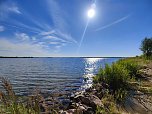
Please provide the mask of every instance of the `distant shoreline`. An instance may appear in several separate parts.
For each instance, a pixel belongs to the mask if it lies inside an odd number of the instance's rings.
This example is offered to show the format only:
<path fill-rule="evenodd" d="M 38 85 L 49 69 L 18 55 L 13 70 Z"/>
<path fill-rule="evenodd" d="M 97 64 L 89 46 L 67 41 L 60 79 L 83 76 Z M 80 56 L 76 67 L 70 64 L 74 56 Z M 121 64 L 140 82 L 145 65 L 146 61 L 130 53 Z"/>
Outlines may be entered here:
<path fill-rule="evenodd" d="M 90 56 L 86 57 L 6 57 L 0 56 L 0 58 L 132 58 L 130 57 L 88 57 Z"/>

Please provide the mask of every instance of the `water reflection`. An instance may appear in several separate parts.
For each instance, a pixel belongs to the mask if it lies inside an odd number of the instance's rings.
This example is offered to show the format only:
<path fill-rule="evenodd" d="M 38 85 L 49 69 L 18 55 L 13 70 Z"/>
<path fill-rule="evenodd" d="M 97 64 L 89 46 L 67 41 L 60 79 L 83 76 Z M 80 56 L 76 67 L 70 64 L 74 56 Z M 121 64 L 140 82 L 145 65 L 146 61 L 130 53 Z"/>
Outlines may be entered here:
<path fill-rule="evenodd" d="M 84 90 L 91 87 L 91 85 L 92 87 L 93 77 L 97 71 L 95 70 L 99 69 L 96 67 L 101 67 L 97 64 L 103 59 L 101 58 L 87 58 L 83 59 L 85 60 L 85 72 L 83 76 L 84 79 L 83 82 L 84 83 L 81 87 L 82 90 Z"/>
<path fill-rule="evenodd" d="M 97 62 L 103 58 L 85 58 L 85 59 L 87 63 L 88 64 L 92 64 Z"/>

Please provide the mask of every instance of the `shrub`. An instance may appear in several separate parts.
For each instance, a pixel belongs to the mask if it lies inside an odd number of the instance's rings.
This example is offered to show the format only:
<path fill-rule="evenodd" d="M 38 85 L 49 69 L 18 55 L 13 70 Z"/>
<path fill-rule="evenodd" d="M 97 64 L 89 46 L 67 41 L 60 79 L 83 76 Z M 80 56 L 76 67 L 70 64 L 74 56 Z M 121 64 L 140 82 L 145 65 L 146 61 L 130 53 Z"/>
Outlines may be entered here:
<path fill-rule="evenodd" d="M 118 114 L 118 109 L 117 111 L 116 103 L 113 96 L 108 94 L 105 94 L 103 98 L 101 99 L 101 103 L 102 102 L 104 107 L 101 107 L 97 106 L 96 113 L 97 114 Z"/>
<path fill-rule="evenodd" d="M 139 67 L 138 62 L 134 61 L 136 60 L 130 59 L 122 59 L 124 60 L 119 60 L 117 63 L 121 65 L 127 69 L 130 76 L 130 78 L 137 77 L 139 69 L 140 69 L 140 65 Z"/>
<path fill-rule="evenodd" d="M 99 82 L 103 83 L 104 82 L 108 84 L 109 85 L 109 89 L 113 91 L 114 92 L 120 89 L 121 88 L 125 88 L 127 84 L 127 80 L 129 79 L 129 75 L 128 70 L 124 69 L 126 68 L 121 65 L 116 63 L 114 63 L 110 66 L 107 64 L 106 64 L 104 69 L 102 68 L 100 69 L 98 74 L 97 75 L 94 79 L 95 84 L 96 83 Z"/>
<path fill-rule="evenodd" d="M 132 79 L 136 79 L 134 78 L 137 77 L 139 72 L 138 72 L 140 68 L 139 63 L 141 63 L 140 57 L 139 59 L 129 58 L 130 59 L 126 58 L 128 59 L 122 59 L 111 65 L 106 64 L 105 67 L 106 68 L 100 68 L 99 72 L 98 73 L 94 78 L 94 83 L 101 83 L 101 85 L 106 85 L 106 84 L 109 86 L 103 86 L 103 87 L 108 89 L 109 90 L 109 94 L 112 94 L 115 100 L 119 102 L 123 102 L 128 94 L 129 84 Z"/>

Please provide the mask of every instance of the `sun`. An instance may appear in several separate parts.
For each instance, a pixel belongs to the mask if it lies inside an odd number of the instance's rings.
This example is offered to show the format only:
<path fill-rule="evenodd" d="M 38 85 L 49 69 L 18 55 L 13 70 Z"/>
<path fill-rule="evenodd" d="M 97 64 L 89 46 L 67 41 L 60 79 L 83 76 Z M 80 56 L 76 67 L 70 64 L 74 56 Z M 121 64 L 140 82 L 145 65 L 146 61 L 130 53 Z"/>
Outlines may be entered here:
<path fill-rule="evenodd" d="M 94 8 L 92 8 L 88 10 L 88 14 L 87 12 L 89 18 L 93 18 L 95 16 L 95 12 Z"/>

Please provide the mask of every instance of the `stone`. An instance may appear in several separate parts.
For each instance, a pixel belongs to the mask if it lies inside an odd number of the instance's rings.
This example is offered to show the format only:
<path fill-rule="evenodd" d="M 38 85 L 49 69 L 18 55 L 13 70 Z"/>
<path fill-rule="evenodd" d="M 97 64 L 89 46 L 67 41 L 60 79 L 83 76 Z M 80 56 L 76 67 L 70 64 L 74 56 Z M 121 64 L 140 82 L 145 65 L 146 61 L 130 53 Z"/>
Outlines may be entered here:
<path fill-rule="evenodd" d="M 78 109 L 82 111 L 85 111 L 87 109 L 83 106 L 79 106 Z"/>
<path fill-rule="evenodd" d="M 93 95 L 91 95 L 90 98 L 90 105 L 94 108 L 96 108 L 98 106 L 103 107 L 103 105 L 101 101 L 97 96 Z"/>
<path fill-rule="evenodd" d="M 64 112 L 58 113 L 61 114 L 70 114 L 66 111 L 62 111 Z"/>
<path fill-rule="evenodd" d="M 59 110 L 59 114 L 62 114 L 64 111 L 63 110 Z"/>
<path fill-rule="evenodd" d="M 81 103 L 86 105 L 89 106 L 93 107 L 94 109 L 98 106 L 102 107 L 103 105 L 101 101 L 97 96 L 93 95 L 86 96 L 82 95 L 79 95 L 75 97 L 75 101 L 77 102 L 81 102 Z"/>
<path fill-rule="evenodd" d="M 67 110 L 68 114 L 82 114 L 81 110 L 77 109 L 71 109 Z"/>

